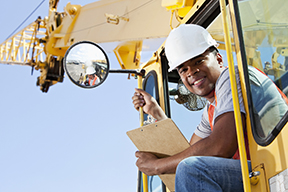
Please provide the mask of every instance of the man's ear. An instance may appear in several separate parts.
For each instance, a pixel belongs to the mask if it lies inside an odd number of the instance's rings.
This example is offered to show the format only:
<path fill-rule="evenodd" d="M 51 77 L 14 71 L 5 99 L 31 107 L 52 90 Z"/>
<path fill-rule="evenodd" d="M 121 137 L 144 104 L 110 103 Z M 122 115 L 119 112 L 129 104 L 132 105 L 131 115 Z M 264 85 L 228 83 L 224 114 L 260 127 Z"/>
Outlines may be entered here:
<path fill-rule="evenodd" d="M 224 66 L 224 64 L 222 56 L 220 53 L 217 53 L 216 57 L 217 59 L 218 64 L 222 67 Z"/>

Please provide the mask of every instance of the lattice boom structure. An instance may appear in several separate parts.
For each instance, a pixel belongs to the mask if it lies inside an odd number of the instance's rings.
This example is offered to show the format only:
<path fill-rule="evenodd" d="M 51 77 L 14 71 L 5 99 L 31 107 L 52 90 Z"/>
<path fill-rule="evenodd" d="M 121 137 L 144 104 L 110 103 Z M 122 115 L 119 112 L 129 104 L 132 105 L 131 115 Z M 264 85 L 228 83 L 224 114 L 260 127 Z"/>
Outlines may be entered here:
<path fill-rule="evenodd" d="M 37 20 L 9 38 L 0 45 L 0 63 L 12 65 L 15 64 L 20 65 L 24 65 L 33 66 L 40 61 L 43 62 L 45 61 L 44 47 L 40 43 L 40 39 L 46 36 L 46 30 L 42 20 L 38 18 Z"/>

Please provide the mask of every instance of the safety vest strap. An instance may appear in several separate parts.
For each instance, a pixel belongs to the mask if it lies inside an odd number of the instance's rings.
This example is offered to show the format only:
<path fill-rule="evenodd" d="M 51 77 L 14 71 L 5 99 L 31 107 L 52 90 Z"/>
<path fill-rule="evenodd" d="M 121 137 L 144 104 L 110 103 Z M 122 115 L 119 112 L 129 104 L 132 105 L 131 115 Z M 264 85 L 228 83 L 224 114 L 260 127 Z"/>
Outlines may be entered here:
<path fill-rule="evenodd" d="M 215 101 L 215 106 L 214 105 L 210 104 L 208 110 L 208 118 L 211 129 L 213 132 L 213 120 L 215 107 L 216 105 L 217 107 L 217 100 L 215 92 L 214 91 Z"/>
<path fill-rule="evenodd" d="M 213 130 L 213 120 L 215 107 L 217 106 L 217 98 L 215 93 L 214 92 L 215 100 L 215 106 L 211 104 L 209 105 L 208 112 L 208 118 L 211 129 L 212 132 Z M 247 155 L 247 159 L 250 160 L 250 156 L 248 141 L 247 132 L 248 131 L 244 130 L 244 134 L 245 146 Z M 233 159 L 240 159 L 239 151 L 239 147 L 233 157 Z"/>
<path fill-rule="evenodd" d="M 95 85 L 96 79 L 97 81 L 97 77 L 98 76 L 94 75 L 94 79 L 92 83 L 92 85 Z M 89 84 L 91 87 L 91 82 L 90 84 L 91 80 L 90 78 L 89 80 Z"/>

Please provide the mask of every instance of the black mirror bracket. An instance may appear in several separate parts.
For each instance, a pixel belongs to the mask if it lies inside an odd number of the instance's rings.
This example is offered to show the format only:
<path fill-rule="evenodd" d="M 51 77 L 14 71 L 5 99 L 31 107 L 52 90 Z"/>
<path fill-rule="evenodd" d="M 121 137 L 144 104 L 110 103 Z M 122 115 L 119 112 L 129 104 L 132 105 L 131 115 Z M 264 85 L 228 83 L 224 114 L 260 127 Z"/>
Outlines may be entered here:
<path fill-rule="evenodd" d="M 131 74 L 135 74 L 139 76 L 142 76 L 142 78 L 145 74 L 145 69 L 138 70 L 126 69 L 111 69 L 110 68 L 109 73 L 120 73 Z"/>

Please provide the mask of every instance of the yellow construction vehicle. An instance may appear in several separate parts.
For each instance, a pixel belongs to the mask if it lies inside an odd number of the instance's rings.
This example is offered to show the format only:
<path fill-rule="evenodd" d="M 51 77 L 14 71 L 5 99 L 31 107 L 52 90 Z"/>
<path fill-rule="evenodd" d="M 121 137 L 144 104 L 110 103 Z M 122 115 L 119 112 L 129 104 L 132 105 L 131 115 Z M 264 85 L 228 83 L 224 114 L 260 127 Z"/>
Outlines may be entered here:
<path fill-rule="evenodd" d="M 288 6 L 288 1 L 282 0 L 176 0 L 102 0 L 84 6 L 67 4 L 63 12 L 59 12 L 57 8 L 58 0 L 50 0 L 48 17 L 43 19 L 39 18 L 33 23 L 4 42 L 0 44 L 0 55 L 1 63 L 28 65 L 40 70 L 41 74 L 37 80 L 37 84 L 43 92 L 47 92 L 50 86 L 63 80 L 65 67 L 67 75 L 75 84 L 85 88 L 93 88 L 99 85 L 105 86 L 104 80 L 112 73 L 127 73 L 138 78 L 138 85 L 151 94 L 158 102 L 169 118 L 174 118 L 173 110 L 175 105 L 169 101 L 176 100 L 179 106 L 187 108 L 186 112 L 201 110 L 206 103 L 182 91 L 183 84 L 179 81 L 179 75 L 174 71 L 168 73 L 168 63 L 165 54 L 165 39 L 171 30 L 184 23 L 198 24 L 206 28 L 217 42 L 221 53 L 228 62 L 229 69 L 238 68 L 240 72 L 241 85 L 247 116 L 246 123 L 252 167 L 252 172 L 248 173 L 244 140 L 240 114 L 238 105 L 237 94 L 233 94 L 237 131 L 238 145 L 240 152 L 243 179 L 244 191 L 265 192 L 288 191 L 288 148 L 288 144 L 285 140 L 288 130 L 287 124 L 288 114 L 279 117 L 272 111 L 265 112 L 265 118 L 260 122 L 256 117 L 257 115 L 253 109 L 253 93 L 250 88 L 248 66 L 254 66 L 270 77 L 284 94 L 288 95 L 288 81 L 287 77 L 288 63 L 288 39 L 288 17 L 286 13 Z M 99 68 L 97 74 L 101 81 L 95 85 L 86 85 L 82 83 L 87 79 L 88 69 L 84 59 L 91 56 L 92 65 Z M 147 176 L 139 174 L 137 191 L 152 192 L 156 188 L 148 189 L 154 183 Z M 109 60 L 104 53 L 113 52 L 117 58 L 121 69 L 114 70 L 109 68 Z M 87 48 L 88 45 L 97 48 L 103 55 L 92 56 L 87 53 L 93 48 Z M 152 122 L 151 118 L 140 112 L 140 124 Z M 154 52 L 149 59 L 141 63 L 141 55 L 146 52 Z M 87 54 L 78 58 L 81 49 Z M 237 84 L 231 84 L 232 90 L 237 90 Z M 171 190 L 163 185 L 162 192 Z M 233 69 L 229 75 L 233 78 Z M 85 48 L 79 48 L 79 44 Z M 185 121 L 184 117 L 181 121 Z"/>

